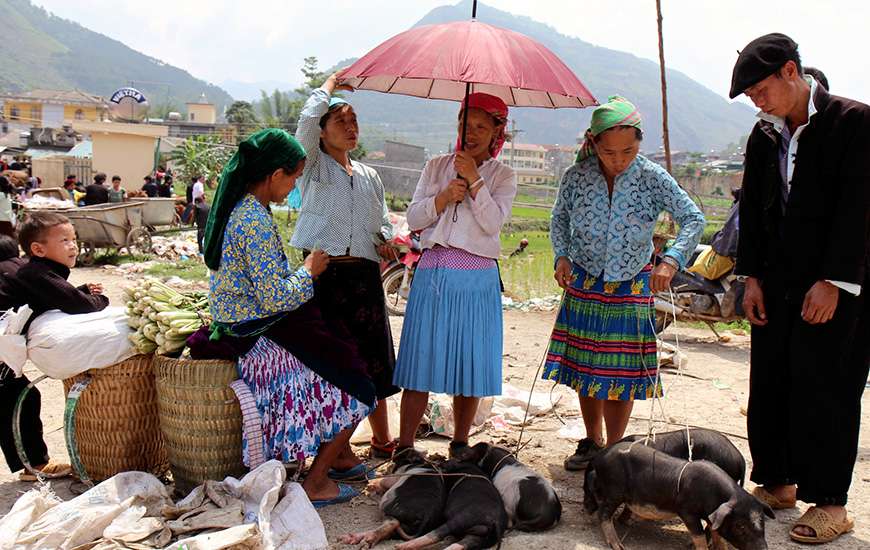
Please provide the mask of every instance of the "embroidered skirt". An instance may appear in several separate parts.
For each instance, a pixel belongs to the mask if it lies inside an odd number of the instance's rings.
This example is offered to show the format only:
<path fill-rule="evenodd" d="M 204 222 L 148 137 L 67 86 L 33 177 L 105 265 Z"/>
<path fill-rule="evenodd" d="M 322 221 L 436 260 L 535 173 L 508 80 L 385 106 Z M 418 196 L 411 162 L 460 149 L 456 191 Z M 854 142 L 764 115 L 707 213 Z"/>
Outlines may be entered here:
<path fill-rule="evenodd" d="M 415 272 L 407 306 L 394 378 L 394 383 L 401 388 L 474 397 L 500 395 L 502 380 L 502 315 L 499 276 L 495 260 L 478 256 L 460 249 L 438 246 L 425 252 Z"/>
<path fill-rule="evenodd" d="M 330 441 L 343 430 L 354 427 L 370 413 L 369 407 L 325 380 L 298 360 L 289 352 L 266 337 L 260 337 L 248 353 L 238 360 L 238 373 L 250 389 L 262 420 L 264 452 L 266 460 L 275 459 L 285 462 L 302 461 L 317 454 L 321 444 Z M 243 442 L 243 459 L 248 463 L 248 444 Z"/>
<path fill-rule="evenodd" d="M 366 366 L 366 372 L 374 384 L 377 398 L 383 399 L 400 391 L 392 382 L 396 358 L 382 284 L 379 264 L 368 259 L 343 257 L 332 260 L 325 272 L 318 277 L 314 284 L 315 296 L 314 301 L 319 307 L 327 326 L 338 336 L 343 336 L 356 347 L 357 354 Z"/>
<path fill-rule="evenodd" d="M 627 400 L 651 398 L 655 394 L 662 395 L 661 383 L 656 383 L 657 363 L 656 340 L 654 329 L 654 314 L 649 285 L 651 266 L 647 266 L 630 281 L 606 282 L 600 277 L 593 277 L 575 263 L 573 273 L 576 279 L 564 296 L 550 341 L 543 377 L 571 387 L 582 396 L 605 400 Z"/>

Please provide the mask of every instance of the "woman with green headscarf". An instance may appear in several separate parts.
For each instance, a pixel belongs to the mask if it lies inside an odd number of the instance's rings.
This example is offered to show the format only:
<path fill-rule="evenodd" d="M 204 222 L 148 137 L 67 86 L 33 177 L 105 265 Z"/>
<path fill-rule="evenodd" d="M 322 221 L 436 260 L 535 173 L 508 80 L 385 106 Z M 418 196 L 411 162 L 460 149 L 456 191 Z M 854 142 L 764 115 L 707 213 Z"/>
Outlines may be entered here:
<path fill-rule="evenodd" d="M 551 218 L 551 239 L 556 259 L 554 278 L 565 291 L 551 339 L 543 376 L 577 390 L 587 435 L 564 464 L 567 470 L 582 470 L 605 444 L 612 445 L 623 437 L 635 399 L 646 399 L 663 395 L 658 376 L 652 293 L 666 290 L 677 270 L 682 269 L 698 243 L 705 224 L 703 214 L 663 167 L 638 154 L 643 134 L 640 113 L 633 104 L 617 95 L 595 110 L 577 161 L 564 175 Z M 664 254 L 662 262 L 652 267 L 653 248 L 652 237 L 659 214 L 667 210 L 681 227 L 674 244 Z"/>
<path fill-rule="evenodd" d="M 298 142 L 284 130 L 266 128 L 244 140 L 223 171 L 204 237 L 204 257 L 210 271 L 210 308 L 214 322 L 212 337 L 236 351 L 239 375 L 250 387 L 262 420 L 264 458 L 303 463 L 307 457 L 316 457 L 302 485 L 315 507 L 347 501 L 359 493 L 351 487 L 328 479 L 329 468 L 349 469 L 359 465 L 339 458 L 356 425 L 375 407 L 375 389 L 354 346 L 347 344 L 347 335 L 326 326 L 317 307 L 309 302 L 314 294 L 313 282 L 326 268 L 330 259 L 322 250 L 314 250 L 297 270 L 290 269 L 269 204 L 284 202 L 305 167 L 305 152 Z M 243 451 L 248 463 L 250 448 L 258 448 L 260 442 L 246 442 Z"/>

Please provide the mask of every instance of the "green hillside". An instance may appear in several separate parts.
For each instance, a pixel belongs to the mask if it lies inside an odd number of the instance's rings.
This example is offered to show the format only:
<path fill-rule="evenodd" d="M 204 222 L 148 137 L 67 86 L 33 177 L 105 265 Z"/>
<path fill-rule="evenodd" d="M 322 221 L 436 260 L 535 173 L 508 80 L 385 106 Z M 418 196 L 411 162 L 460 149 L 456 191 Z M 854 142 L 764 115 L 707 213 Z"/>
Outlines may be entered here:
<path fill-rule="evenodd" d="M 115 89 L 133 82 L 149 99 L 152 105 L 169 105 L 182 110 L 185 102 L 197 100 L 203 93 L 222 110 L 232 99 L 224 90 L 194 77 L 187 72 L 135 51 L 120 42 L 89 30 L 74 22 L 54 16 L 25 0 L 0 0 L 0 57 L 3 61 L 0 71 L 0 91 L 24 91 L 35 88 L 60 89 L 76 89 L 108 97 Z"/>

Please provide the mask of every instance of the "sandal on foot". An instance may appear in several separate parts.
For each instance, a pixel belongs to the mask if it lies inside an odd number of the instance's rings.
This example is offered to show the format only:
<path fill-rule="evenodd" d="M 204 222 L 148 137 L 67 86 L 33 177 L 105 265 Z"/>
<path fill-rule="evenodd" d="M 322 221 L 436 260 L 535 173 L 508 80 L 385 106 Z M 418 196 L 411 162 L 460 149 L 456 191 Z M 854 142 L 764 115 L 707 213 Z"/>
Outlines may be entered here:
<path fill-rule="evenodd" d="M 354 480 L 362 481 L 366 480 L 370 480 L 374 478 L 376 474 L 374 470 L 369 468 L 365 463 L 361 463 L 351 468 L 346 470 L 329 469 L 328 478 L 335 480 L 347 481 Z"/>
<path fill-rule="evenodd" d="M 38 471 L 46 477 L 57 478 L 70 476 L 73 473 L 70 465 L 50 461 Z M 35 474 L 25 470 L 19 474 L 18 481 L 27 482 L 33 482 L 37 481 L 37 474 Z"/>
<path fill-rule="evenodd" d="M 577 448 L 574 454 L 565 459 L 563 466 L 566 471 L 581 471 L 586 469 L 588 465 L 595 456 L 603 450 L 603 447 L 599 445 L 591 438 L 584 438 L 578 442 Z"/>
<path fill-rule="evenodd" d="M 382 443 L 373 437 L 370 440 L 370 453 L 373 458 L 386 459 L 390 459 L 398 446 L 398 439 L 394 439 L 386 443 Z"/>
<path fill-rule="evenodd" d="M 360 494 L 357 490 L 347 484 L 339 483 L 338 486 L 339 490 L 339 494 L 335 497 L 331 499 L 326 499 L 312 500 L 311 503 L 315 509 L 319 509 L 328 506 L 348 502 Z"/>
<path fill-rule="evenodd" d="M 826 511 L 814 506 L 807 510 L 795 524 L 789 532 L 790 537 L 794 540 L 801 543 L 816 544 L 821 544 L 830 542 L 836 539 L 840 536 L 851 531 L 854 526 L 854 521 L 846 517 L 843 521 L 839 523 Z M 803 527 L 811 529 L 815 534 L 814 536 L 809 536 L 798 534 L 793 530 L 797 527 Z"/>
<path fill-rule="evenodd" d="M 782 510 L 794 508 L 796 507 L 796 500 L 781 500 L 768 490 L 761 486 L 758 486 L 753 489 L 752 494 L 757 499 L 774 510 Z"/>

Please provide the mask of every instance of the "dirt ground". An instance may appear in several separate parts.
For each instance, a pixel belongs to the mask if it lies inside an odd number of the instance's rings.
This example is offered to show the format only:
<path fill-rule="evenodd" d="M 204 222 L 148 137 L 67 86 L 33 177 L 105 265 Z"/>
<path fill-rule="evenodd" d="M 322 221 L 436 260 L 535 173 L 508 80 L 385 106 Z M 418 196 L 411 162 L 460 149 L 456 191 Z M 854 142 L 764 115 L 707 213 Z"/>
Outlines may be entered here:
<path fill-rule="evenodd" d="M 665 339 L 673 344 L 678 337 L 680 349 L 689 356 L 683 377 L 666 370 L 663 379 L 667 395 L 661 402 L 665 413 L 657 409 L 653 417 L 680 425 L 686 422 L 728 433 L 749 462 L 749 451 L 745 436 L 745 411 L 748 389 L 749 337 L 729 333 L 730 342 L 720 344 L 709 330 L 678 327 L 667 331 Z M 501 546 L 506 550 L 526 550 L 532 545 L 536 550 L 565 549 L 607 549 L 598 527 L 582 509 L 582 474 L 566 472 L 562 467 L 563 458 L 571 453 L 576 443 L 556 436 L 562 422 L 554 413 L 535 420 L 525 431 L 524 440 L 531 439 L 531 443 L 521 451 L 520 459 L 552 481 L 563 503 L 562 521 L 554 530 L 536 534 L 509 532 Z M 510 311 L 505 313 L 504 381 L 526 390 L 531 387 L 547 343 L 555 313 L 527 313 Z M 825 547 L 833 549 L 870 548 L 870 391 L 865 394 L 859 454 L 850 493 L 849 513 L 856 521 L 855 532 Z M 685 527 L 678 523 L 638 521 L 618 528 L 628 549 L 666 548 L 683 549 L 691 545 Z M 348 504 L 325 509 L 320 513 L 332 542 L 344 532 L 371 528 L 381 522 L 376 496 L 363 496 Z M 42 418 L 50 451 L 58 459 L 66 458 L 62 430 L 62 389 L 59 381 L 45 381 L 39 385 L 43 398 Z M 788 528 L 807 507 L 801 503 L 799 510 L 777 512 L 777 519 L 767 521 L 767 542 L 772 549 L 803 548 L 788 539 Z M 113 305 L 120 305 L 120 289 L 124 279 L 100 269 L 75 269 L 72 278 L 75 283 L 102 282 Z M 19 496 L 34 485 L 18 482 L 3 463 L 0 467 L 0 514 L 5 514 Z M 579 410 L 574 394 L 559 385 L 552 394 L 562 398 L 556 410 L 564 421 L 571 423 L 579 420 Z M 637 402 L 627 433 L 645 433 L 650 415 L 650 402 Z M 513 447 L 517 442 L 518 429 L 507 432 L 485 431 L 472 438 L 472 442 L 490 441 Z M 419 443 L 431 451 L 446 454 L 447 440 L 433 437 Z M 72 498 L 69 480 L 51 483 L 61 498 Z M 552 383 L 538 380 L 534 391 L 550 392 Z M 397 343 L 401 330 L 401 317 L 392 320 Z M 660 423 L 656 431 L 675 429 Z M 376 548 L 390 548 L 395 543 L 385 542 Z M 33 378 L 38 373 L 31 367 L 27 373 Z"/>

